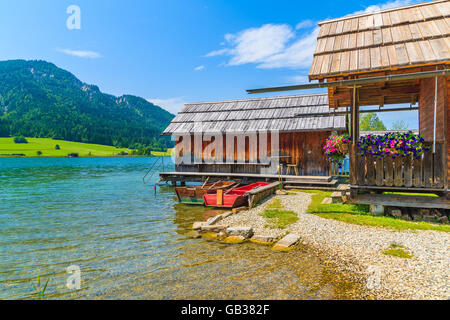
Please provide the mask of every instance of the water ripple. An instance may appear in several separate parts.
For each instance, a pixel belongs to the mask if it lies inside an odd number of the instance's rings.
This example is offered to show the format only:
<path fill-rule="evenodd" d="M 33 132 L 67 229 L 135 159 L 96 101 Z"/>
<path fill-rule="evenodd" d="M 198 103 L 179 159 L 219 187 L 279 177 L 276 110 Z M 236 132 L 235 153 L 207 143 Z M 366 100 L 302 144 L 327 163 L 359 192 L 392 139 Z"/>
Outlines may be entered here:
<path fill-rule="evenodd" d="M 177 204 L 172 188 L 161 186 L 155 195 L 152 185 L 143 185 L 142 177 L 153 159 L 138 157 L 121 158 L 28 158 L 0 159 L 0 299 L 36 299 L 34 287 L 39 274 L 43 280 L 50 279 L 45 297 L 51 299 L 148 299 L 275 298 L 318 298 L 333 299 L 358 297 L 359 285 L 337 277 L 333 269 L 324 266 L 319 258 L 306 251 L 296 250 L 281 255 L 262 246 L 251 244 L 233 246 L 189 238 L 187 234 L 193 222 L 203 219 L 207 210 L 201 207 L 191 207 Z M 76 265 L 81 268 L 82 289 L 73 291 L 66 287 L 67 276 L 66 267 Z M 159 179 L 156 175 L 151 183 Z"/>

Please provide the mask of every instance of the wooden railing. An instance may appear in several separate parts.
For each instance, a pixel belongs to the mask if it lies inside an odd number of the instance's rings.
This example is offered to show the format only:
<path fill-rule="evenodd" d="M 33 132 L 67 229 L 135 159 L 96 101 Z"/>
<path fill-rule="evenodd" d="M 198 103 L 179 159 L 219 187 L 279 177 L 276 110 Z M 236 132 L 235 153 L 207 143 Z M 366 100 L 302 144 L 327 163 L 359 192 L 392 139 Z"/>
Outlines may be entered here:
<path fill-rule="evenodd" d="M 340 160 L 340 165 L 333 162 L 330 167 L 330 176 L 336 177 L 339 176 L 348 177 L 349 175 L 350 170 L 349 159 L 347 158 L 341 161 Z"/>
<path fill-rule="evenodd" d="M 351 162 L 350 181 L 353 186 L 383 187 L 385 188 L 394 187 L 411 188 L 442 189 L 447 188 L 447 149 L 444 143 L 440 142 L 436 144 L 436 150 L 433 155 L 432 149 L 425 152 L 423 156 L 419 159 L 414 159 L 411 157 L 398 157 L 394 159 L 387 157 L 375 160 L 372 156 L 360 156 L 355 147 L 350 149 L 350 158 L 354 157 Z M 427 146 L 431 147 L 432 143 L 426 143 Z"/>

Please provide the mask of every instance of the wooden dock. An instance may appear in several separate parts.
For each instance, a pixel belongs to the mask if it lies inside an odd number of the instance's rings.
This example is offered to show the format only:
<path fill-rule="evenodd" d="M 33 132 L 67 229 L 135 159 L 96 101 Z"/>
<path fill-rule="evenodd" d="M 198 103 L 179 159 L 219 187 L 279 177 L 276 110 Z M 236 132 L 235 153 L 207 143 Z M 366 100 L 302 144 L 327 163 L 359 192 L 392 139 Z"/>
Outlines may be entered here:
<path fill-rule="evenodd" d="M 332 176 L 306 176 L 284 175 L 270 174 L 248 173 L 229 173 L 207 172 L 160 172 L 160 181 L 165 182 L 169 182 L 175 185 L 178 183 L 184 184 L 187 182 L 203 182 L 207 179 L 211 182 L 221 180 L 229 180 L 244 181 L 249 183 L 258 181 L 271 182 L 282 182 L 284 186 L 291 187 L 326 187 L 332 189 L 337 188 L 338 186 L 337 180 L 333 180 Z"/>

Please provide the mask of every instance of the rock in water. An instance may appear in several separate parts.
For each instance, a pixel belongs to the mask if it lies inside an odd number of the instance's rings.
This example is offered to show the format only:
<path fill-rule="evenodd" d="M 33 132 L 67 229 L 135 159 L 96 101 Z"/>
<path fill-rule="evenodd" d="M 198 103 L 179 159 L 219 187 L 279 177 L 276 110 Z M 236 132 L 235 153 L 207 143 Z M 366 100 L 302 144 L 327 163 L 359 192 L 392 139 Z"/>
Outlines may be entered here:
<path fill-rule="evenodd" d="M 241 243 L 245 241 L 245 238 L 241 236 L 230 236 L 226 237 L 223 241 L 225 243 Z"/>
<path fill-rule="evenodd" d="M 253 229 L 250 227 L 228 227 L 226 231 L 227 234 L 233 236 L 241 236 L 245 238 L 245 239 L 249 238 L 253 236 Z"/>
<path fill-rule="evenodd" d="M 212 225 L 223 219 L 223 216 L 219 214 L 220 215 L 217 215 L 208 219 L 207 221 L 207 225 Z"/>
<path fill-rule="evenodd" d="M 271 236 L 255 235 L 249 240 L 260 243 L 269 244 L 275 242 L 277 238 Z"/>
<path fill-rule="evenodd" d="M 197 230 L 201 229 L 202 227 L 206 225 L 206 222 L 194 222 L 192 229 Z"/>
<path fill-rule="evenodd" d="M 218 232 L 225 231 L 227 228 L 227 226 L 221 225 L 203 225 L 201 228 L 202 231 L 211 232 L 220 233 Z"/>
<path fill-rule="evenodd" d="M 301 237 L 295 234 L 288 234 L 279 241 L 274 245 L 274 249 L 284 249 L 290 247 L 294 245 L 299 241 L 300 238 Z"/>

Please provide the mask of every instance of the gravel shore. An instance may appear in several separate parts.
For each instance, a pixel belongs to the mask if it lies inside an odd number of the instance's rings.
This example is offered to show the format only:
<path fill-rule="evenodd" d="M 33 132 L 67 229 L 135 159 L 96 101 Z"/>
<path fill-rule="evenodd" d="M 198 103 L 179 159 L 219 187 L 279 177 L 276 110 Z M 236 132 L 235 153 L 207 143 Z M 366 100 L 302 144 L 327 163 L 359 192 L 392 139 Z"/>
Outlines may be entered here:
<path fill-rule="evenodd" d="M 224 225 L 253 227 L 255 234 L 276 237 L 283 237 L 287 232 L 297 234 L 302 238 L 302 244 L 310 247 L 322 253 L 337 265 L 343 272 L 350 272 L 367 283 L 372 295 L 379 299 L 450 299 L 450 236 L 447 232 L 430 231 L 398 232 L 383 228 L 356 225 L 330 219 L 326 219 L 305 212 L 311 199 L 311 194 L 299 192 L 295 195 L 277 195 L 286 209 L 294 211 L 298 214 L 299 220 L 285 229 L 270 229 L 266 227 L 268 221 L 260 215 L 268 204 L 270 200 L 255 208 L 228 217 L 218 223 Z M 401 244 L 412 253 L 414 257 L 407 259 L 386 255 L 381 252 L 389 247 L 392 243 Z"/>

